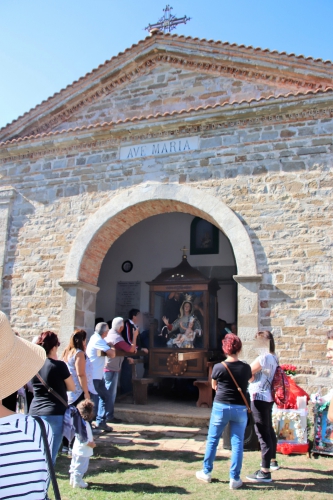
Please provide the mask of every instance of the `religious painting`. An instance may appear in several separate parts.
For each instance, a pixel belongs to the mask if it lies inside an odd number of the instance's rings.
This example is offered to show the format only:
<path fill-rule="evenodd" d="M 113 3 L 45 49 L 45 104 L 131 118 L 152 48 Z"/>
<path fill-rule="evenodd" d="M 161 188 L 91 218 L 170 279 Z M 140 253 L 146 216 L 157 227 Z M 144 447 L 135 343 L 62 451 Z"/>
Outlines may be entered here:
<path fill-rule="evenodd" d="M 204 321 L 203 298 L 203 293 L 196 291 L 187 292 L 175 290 L 173 291 L 166 291 L 156 292 L 154 301 L 155 307 L 154 316 L 155 320 L 154 347 L 163 347 L 171 349 L 192 348 L 199 348 L 203 346 L 203 327 Z"/>
<path fill-rule="evenodd" d="M 291 420 L 286 419 L 282 419 L 279 421 L 278 432 L 278 442 L 298 443 L 298 438 L 296 432 L 295 426 L 295 422 Z"/>
<path fill-rule="evenodd" d="M 314 436 L 313 453 L 333 455 L 333 424 L 327 419 L 329 403 L 321 404 L 316 404 L 314 411 Z"/>
<path fill-rule="evenodd" d="M 219 232 L 218 228 L 209 222 L 205 220 L 195 216 L 191 224 L 190 237 L 190 251 L 191 255 L 215 254 L 219 254 Z"/>

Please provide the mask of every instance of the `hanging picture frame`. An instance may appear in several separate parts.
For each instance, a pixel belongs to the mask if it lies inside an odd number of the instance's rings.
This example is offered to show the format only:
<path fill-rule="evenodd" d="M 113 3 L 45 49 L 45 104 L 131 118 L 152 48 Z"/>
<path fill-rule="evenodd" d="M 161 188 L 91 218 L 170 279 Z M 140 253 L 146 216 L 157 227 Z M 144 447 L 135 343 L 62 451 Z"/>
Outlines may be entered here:
<path fill-rule="evenodd" d="M 195 217 L 191 223 L 190 234 L 190 255 L 219 254 L 219 232 L 218 228 L 206 220 L 199 217 Z"/>
<path fill-rule="evenodd" d="M 315 454 L 320 454 L 329 455 L 333 456 L 333 423 L 328 420 L 328 414 L 329 402 L 323 404 L 316 404 L 314 410 L 314 435 L 313 448 L 312 452 Z"/>

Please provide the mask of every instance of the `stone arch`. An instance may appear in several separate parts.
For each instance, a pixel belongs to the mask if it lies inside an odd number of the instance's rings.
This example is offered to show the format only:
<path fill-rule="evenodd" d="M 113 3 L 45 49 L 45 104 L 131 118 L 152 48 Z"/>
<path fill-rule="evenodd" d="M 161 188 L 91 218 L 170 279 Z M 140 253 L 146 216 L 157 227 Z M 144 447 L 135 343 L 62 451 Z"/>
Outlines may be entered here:
<path fill-rule="evenodd" d="M 113 243 L 128 229 L 135 224 L 153 215 L 172 212 L 183 212 L 198 216 L 214 224 L 228 237 L 234 252 L 238 273 L 234 278 L 239 283 L 238 302 L 238 325 L 243 338 L 252 337 L 254 332 L 258 327 L 258 308 L 257 291 L 259 279 L 254 252 L 248 233 L 235 213 L 220 200 L 209 193 L 186 185 L 159 185 L 143 185 L 123 191 L 97 210 L 88 220 L 77 236 L 72 246 L 66 265 L 63 279 L 59 282 L 65 293 L 61 324 L 61 337 L 67 337 L 74 327 L 83 327 L 92 331 L 98 280 L 101 265 L 106 254 Z M 246 326 L 243 319 L 246 315 Z"/>

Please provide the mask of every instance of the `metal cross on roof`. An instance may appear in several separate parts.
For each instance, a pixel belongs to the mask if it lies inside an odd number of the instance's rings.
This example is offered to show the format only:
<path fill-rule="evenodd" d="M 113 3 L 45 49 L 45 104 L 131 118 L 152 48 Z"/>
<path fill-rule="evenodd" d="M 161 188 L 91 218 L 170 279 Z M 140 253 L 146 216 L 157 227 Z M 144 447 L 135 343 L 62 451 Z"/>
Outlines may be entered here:
<path fill-rule="evenodd" d="M 186 15 L 181 18 L 177 18 L 171 14 L 171 10 L 174 9 L 167 4 L 165 9 L 163 9 L 164 15 L 156 24 L 150 24 L 144 29 L 149 31 L 149 32 L 153 29 L 161 29 L 164 33 L 169 32 L 175 29 L 177 25 L 181 24 L 185 24 L 192 19 L 186 16 Z"/>

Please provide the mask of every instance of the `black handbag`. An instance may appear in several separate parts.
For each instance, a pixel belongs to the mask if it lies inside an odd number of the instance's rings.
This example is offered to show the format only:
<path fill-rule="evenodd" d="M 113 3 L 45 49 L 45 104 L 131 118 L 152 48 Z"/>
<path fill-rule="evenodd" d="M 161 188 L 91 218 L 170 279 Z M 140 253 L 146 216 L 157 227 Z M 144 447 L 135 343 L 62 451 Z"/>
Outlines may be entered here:
<path fill-rule="evenodd" d="M 61 500 L 61 497 L 56 477 L 54 468 L 47 438 L 46 431 L 43 419 L 40 417 L 36 416 L 32 417 L 36 420 L 39 425 L 40 428 L 43 441 L 48 467 L 49 472 L 53 487 L 55 500 Z"/>

